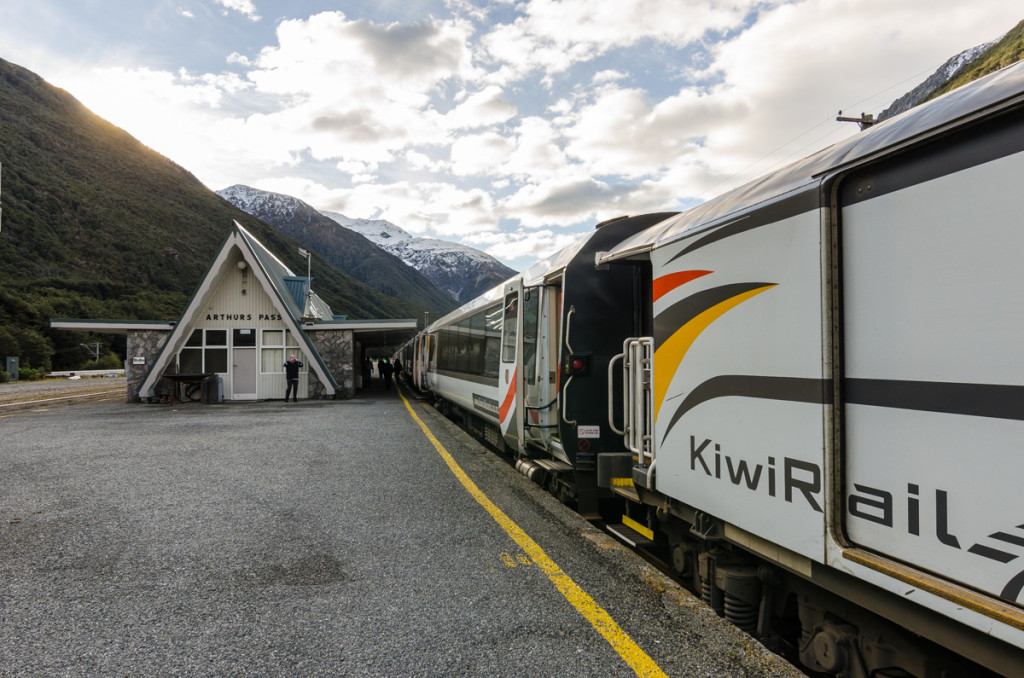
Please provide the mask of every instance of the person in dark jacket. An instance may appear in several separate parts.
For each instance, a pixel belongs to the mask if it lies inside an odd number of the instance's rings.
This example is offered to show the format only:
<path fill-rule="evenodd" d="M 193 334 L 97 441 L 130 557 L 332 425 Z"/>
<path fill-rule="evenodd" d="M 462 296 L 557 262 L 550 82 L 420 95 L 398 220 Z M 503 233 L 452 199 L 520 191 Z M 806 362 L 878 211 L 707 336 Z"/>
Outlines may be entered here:
<path fill-rule="evenodd" d="M 367 355 L 364 359 L 362 368 L 363 378 L 363 386 L 364 388 L 368 387 L 373 371 L 373 366 L 372 359 Z"/>
<path fill-rule="evenodd" d="M 392 378 L 394 367 L 387 359 L 384 359 L 381 371 L 385 387 L 386 390 L 390 390 L 391 386 Z"/>
<path fill-rule="evenodd" d="M 297 395 L 299 380 L 299 371 L 305 364 L 298 360 L 293 353 L 284 364 L 287 385 L 285 399 L 287 403 L 290 393 L 294 402 L 297 402 Z"/>

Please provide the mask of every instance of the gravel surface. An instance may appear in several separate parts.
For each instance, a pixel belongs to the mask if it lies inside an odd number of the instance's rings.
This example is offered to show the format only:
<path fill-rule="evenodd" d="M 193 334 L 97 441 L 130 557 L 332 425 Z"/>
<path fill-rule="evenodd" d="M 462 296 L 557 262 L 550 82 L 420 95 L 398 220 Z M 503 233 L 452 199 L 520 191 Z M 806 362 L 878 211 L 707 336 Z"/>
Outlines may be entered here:
<path fill-rule="evenodd" d="M 0 422 L 0 676 L 629 676 L 635 673 L 459 482 L 393 392 L 347 401 L 263 402 L 240 404 L 130 405 L 116 400 L 8 414 Z M 794 676 L 798 673 L 496 458 L 430 409 L 416 403 L 414 409 L 478 487 L 626 632 L 668 676 Z"/>

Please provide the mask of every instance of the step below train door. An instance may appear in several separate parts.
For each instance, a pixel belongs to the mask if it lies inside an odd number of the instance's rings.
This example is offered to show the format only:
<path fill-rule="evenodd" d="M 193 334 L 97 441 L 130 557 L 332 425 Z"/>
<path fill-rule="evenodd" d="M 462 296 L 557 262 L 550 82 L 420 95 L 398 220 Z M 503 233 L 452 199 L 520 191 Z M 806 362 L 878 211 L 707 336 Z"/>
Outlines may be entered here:
<path fill-rule="evenodd" d="M 500 362 L 498 379 L 499 393 L 499 418 L 501 431 L 507 445 L 518 451 L 525 449 L 524 422 L 524 371 L 521 364 L 523 353 L 523 324 L 524 320 L 522 279 L 517 279 L 505 286 L 502 313 L 502 332 Z"/>

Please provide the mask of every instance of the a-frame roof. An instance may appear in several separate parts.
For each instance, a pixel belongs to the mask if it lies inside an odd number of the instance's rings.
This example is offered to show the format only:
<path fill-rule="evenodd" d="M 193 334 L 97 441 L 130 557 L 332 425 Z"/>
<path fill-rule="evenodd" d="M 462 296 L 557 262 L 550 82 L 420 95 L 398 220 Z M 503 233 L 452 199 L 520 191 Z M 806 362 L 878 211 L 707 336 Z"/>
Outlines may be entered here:
<path fill-rule="evenodd" d="M 232 229 L 203 279 L 152 365 L 140 388 L 139 396 L 145 398 L 153 396 L 156 384 L 189 336 L 196 320 L 202 317 L 203 310 L 215 292 L 219 282 L 228 267 L 235 265 L 237 257 L 232 256 L 236 250 L 250 268 L 280 314 L 283 322 L 296 338 L 310 359 L 310 367 L 325 386 L 328 395 L 335 395 L 338 384 L 301 326 L 304 309 L 286 279 L 296 277 L 294 273 L 236 221 Z M 313 293 L 309 299 L 313 317 L 322 320 L 332 319 L 330 307 Z M 303 288 L 301 299 L 309 288 Z"/>

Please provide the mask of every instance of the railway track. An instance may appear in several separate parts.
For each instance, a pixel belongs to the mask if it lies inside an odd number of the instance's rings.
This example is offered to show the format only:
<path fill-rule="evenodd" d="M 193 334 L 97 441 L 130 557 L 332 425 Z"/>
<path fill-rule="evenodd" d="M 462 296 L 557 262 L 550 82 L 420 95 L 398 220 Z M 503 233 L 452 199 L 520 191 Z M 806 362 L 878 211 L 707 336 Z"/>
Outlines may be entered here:
<path fill-rule="evenodd" d="M 108 378 L 100 380 L 74 381 L 66 380 L 5 384 L 0 385 L 0 416 L 16 411 L 35 408 L 74 404 L 107 399 L 124 398 L 126 391 L 126 383 L 124 378 Z"/>

